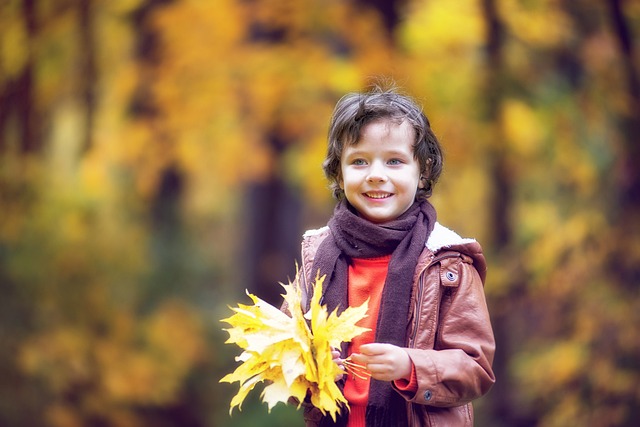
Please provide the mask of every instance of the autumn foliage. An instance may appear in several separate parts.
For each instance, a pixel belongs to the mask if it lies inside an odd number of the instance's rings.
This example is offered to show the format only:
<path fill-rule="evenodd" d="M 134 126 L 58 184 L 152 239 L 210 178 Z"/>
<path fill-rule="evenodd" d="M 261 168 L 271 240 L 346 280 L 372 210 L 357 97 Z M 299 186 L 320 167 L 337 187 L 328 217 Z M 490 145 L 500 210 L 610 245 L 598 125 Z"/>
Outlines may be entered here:
<path fill-rule="evenodd" d="M 374 81 L 392 81 L 421 102 L 445 150 L 445 168 L 432 198 L 440 223 L 481 241 L 489 263 L 486 291 L 497 340 L 496 386 L 475 404 L 477 426 L 632 426 L 640 415 L 640 341 L 636 327 L 640 322 L 640 57 L 640 3 L 636 0 L 215 0 L 6 0 L 0 5 L 0 426 L 166 426 L 293 425 L 301 419 L 295 408 L 278 405 L 267 415 L 265 405 L 248 395 L 241 411 L 228 416 L 228 400 L 237 385 L 217 382 L 237 365 L 218 320 L 248 292 L 276 307 L 281 299 L 279 283 L 292 276 L 302 231 L 325 224 L 333 205 L 321 168 L 330 112 L 344 92 L 364 89 Z"/>

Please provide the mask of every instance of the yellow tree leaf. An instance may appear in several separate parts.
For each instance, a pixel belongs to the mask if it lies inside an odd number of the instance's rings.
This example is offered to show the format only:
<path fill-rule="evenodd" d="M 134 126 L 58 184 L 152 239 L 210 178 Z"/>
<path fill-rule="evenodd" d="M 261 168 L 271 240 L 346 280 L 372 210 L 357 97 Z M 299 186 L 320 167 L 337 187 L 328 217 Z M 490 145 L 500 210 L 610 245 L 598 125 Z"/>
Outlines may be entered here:
<path fill-rule="evenodd" d="M 326 322 L 326 327 L 331 333 L 328 338 L 331 346 L 338 347 L 341 342 L 349 342 L 355 337 L 369 330 L 369 328 L 367 328 L 356 326 L 358 321 L 366 317 L 367 315 L 369 299 L 367 299 L 361 306 L 348 308 L 338 315 L 336 310 L 329 315 Z"/>
<path fill-rule="evenodd" d="M 262 401 L 267 403 L 269 412 L 279 402 L 286 403 L 291 395 L 291 389 L 282 378 L 276 378 L 269 385 L 265 387 L 261 395 Z"/>

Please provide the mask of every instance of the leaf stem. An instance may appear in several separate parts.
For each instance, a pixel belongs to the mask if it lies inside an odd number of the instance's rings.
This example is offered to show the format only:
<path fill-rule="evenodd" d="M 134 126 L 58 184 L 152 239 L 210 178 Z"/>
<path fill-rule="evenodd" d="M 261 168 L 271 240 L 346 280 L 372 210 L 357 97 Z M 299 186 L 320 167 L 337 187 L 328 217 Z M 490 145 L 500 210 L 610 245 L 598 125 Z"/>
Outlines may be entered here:
<path fill-rule="evenodd" d="M 364 380 L 368 379 L 371 375 L 371 374 L 366 367 L 360 364 L 351 361 L 349 357 L 345 359 L 344 358 L 343 363 L 347 372 L 354 376 Z"/>

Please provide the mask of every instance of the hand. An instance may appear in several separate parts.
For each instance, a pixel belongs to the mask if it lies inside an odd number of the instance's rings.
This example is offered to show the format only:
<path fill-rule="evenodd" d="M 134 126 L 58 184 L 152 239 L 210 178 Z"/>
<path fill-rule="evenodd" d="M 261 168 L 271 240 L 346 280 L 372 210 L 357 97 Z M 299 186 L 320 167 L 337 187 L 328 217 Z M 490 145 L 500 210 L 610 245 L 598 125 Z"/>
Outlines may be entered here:
<path fill-rule="evenodd" d="M 345 371 L 345 367 L 343 361 L 344 360 L 340 358 L 340 351 L 336 349 L 333 349 L 331 353 L 332 355 L 332 359 L 338 366 L 343 372 Z M 339 374 L 336 375 L 335 380 L 336 382 L 342 379 L 344 375 L 344 373 L 339 373 Z"/>
<path fill-rule="evenodd" d="M 402 348 L 391 344 L 375 343 L 362 345 L 360 348 L 360 353 L 355 353 L 351 355 L 351 360 L 367 368 L 371 374 L 371 378 L 384 381 L 392 381 L 400 379 L 405 379 L 410 380 L 412 366 L 412 362 L 407 352 Z"/>

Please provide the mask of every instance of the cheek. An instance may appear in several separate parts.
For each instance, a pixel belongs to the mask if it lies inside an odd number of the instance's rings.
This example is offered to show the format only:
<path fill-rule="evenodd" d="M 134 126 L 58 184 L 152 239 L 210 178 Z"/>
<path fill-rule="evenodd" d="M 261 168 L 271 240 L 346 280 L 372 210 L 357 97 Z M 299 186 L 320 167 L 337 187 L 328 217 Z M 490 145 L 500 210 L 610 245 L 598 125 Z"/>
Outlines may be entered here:
<path fill-rule="evenodd" d="M 342 166 L 341 166 L 338 172 L 337 181 L 338 184 L 341 189 L 344 190 L 345 188 L 345 178 L 344 180 L 345 174 L 345 168 Z"/>

